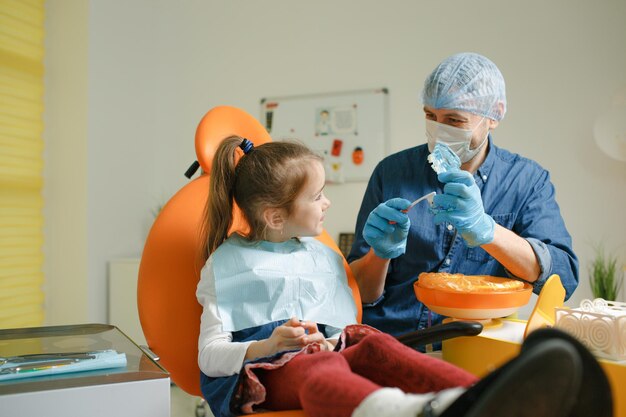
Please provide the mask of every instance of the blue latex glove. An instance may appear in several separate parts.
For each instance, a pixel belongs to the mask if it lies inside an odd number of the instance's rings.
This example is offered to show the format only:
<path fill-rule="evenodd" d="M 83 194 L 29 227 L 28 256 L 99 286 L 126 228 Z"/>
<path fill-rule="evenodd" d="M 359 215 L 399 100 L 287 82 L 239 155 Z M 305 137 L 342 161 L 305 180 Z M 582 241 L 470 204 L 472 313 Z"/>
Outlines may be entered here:
<path fill-rule="evenodd" d="M 446 222 L 453 224 L 470 247 L 475 247 L 492 242 L 494 237 L 495 223 L 492 217 L 485 213 L 480 192 L 473 177 L 468 171 L 455 170 L 441 173 L 438 176 L 439 181 L 445 184 L 443 194 L 437 194 L 434 198 L 434 206 L 432 211 L 435 215 L 435 224 Z"/>
<path fill-rule="evenodd" d="M 385 259 L 393 259 L 405 253 L 408 233 L 410 226 L 410 221 L 407 214 L 400 211 L 407 209 L 411 202 L 405 199 L 399 198 L 394 198 L 378 205 L 369 215 L 363 230 L 363 236 L 365 240 L 373 249 L 376 255 Z M 395 222 L 395 224 L 390 224 L 390 222 Z"/>

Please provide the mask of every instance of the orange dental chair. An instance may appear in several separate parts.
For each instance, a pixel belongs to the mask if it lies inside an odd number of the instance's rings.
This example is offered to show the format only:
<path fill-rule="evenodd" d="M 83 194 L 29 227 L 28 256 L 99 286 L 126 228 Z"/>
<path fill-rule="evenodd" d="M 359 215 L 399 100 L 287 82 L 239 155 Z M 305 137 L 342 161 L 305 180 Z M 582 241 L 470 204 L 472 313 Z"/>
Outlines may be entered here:
<path fill-rule="evenodd" d="M 140 265 L 137 291 L 140 322 L 149 348 L 160 358 L 160 363 L 170 374 L 172 381 L 187 393 L 201 397 L 200 382 L 200 371 L 197 363 L 201 308 L 196 299 L 196 288 L 204 261 L 201 257 L 198 249 L 201 245 L 199 231 L 209 187 L 209 175 L 214 154 L 220 141 L 231 135 L 246 137 L 257 146 L 272 140 L 265 129 L 256 119 L 243 111 L 234 107 L 221 106 L 213 109 L 204 116 L 196 130 L 195 145 L 198 162 L 204 174 L 191 181 L 174 195 L 163 208 L 154 223 L 146 241 Z M 450 323 L 445 334 L 433 328 L 399 337 L 400 341 L 411 346 L 423 345 L 451 337 L 479 334 L 483 327 L 479 323 Z M 359 291 L 348 264 L 343 260 L 358 312 L 358 320 L 361 321 L 361 305 Z M 301 410 L 264 413 L 263 416 L 287 417 L 306 416 Z M 246 225 L 236 208 L 232 230 L 245 230 Z M 341 254 L 340 250 L 330 236 L 325 232 L 317 238 Z"/>

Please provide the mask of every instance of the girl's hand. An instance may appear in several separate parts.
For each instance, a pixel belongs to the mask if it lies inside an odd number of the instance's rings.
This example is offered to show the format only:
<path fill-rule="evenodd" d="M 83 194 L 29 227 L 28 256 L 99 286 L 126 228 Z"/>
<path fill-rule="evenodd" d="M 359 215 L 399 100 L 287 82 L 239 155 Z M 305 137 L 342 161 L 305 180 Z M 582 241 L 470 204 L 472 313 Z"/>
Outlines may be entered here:
<path fill-rule="evenodd" d="M 321 345 L 323 351 L 333 351 L 338 340 L 330 340 L 326 339 L 323 333 L 319 332 L 316 323 L 310 322 L 306 322 L 302 321 L 301 324 L 308 332 L 306 339 L 306 344 L 317 343 Z"/>
<path fill-rule="evenodd" d="M 302 326 L 300 321 L 295 317 L 293 317 L 282 325 L 275 328 L 270 337 L 266 341 L 269 351 L 268 355 L 281 351 L 301 348 L 306 345 L 306 329 Z"/>
<path fill-rule="evenodd" d="M 316 324 L 312 322 L 301 322 L 295 317 L 293 317 L 282 325 L 275 328 L 269 338 L 261 341 L 252 342 L 246 353 L 246 359 L 254 359 L 264 356 L 269 356 L 281 351 L 299 349 L 311 343 L 319 343 L 323 350 L 333 351 L 334 347 L 330 342 L 326 341 L 325 337 L 318 329 Z"/>
<path fill-rule="evenodd" d="M 246 353 L 245 360 L 251 360 L 265 356 L 269 356 L 281 351 L 299 349 L 305 345 L 304 337 L 306 336 L 304 328 L 300 324 L 300 322 L 297 318 L 293 317 L 282 325 L 275 328 L 269 338 L 264 340 L 252 342 L 249 346 Z"/>
<path fill-rule="evenodd" d="M 318 343 L 322 346 L 322 350 L 331 351 L 335 348 L 331 343 L 327 341 L 324 335 L 318 329 L 316 323 L 312 322 L 301 321 L 300 323 L 303 328 L 309 333 L 304 336 L 305 344 Z"/>

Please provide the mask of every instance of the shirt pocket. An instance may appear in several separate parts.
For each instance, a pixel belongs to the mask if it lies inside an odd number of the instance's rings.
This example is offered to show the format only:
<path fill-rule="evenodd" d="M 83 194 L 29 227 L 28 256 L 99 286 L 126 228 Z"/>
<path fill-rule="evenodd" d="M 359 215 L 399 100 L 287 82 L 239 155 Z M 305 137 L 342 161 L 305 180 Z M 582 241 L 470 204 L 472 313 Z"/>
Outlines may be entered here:
<path fill-rule="evenodd" d="M 470 248 L 466 246 L 466 258 L 472 261 L 481 263 L 485 263 L 495 259 L 484 250 L 480 247 Z M 513 213 L 504 214 L 492 215 L 491 216 L 497 224 L 507 229 L 512 230 L 512 228 L 515 218 Z"/>

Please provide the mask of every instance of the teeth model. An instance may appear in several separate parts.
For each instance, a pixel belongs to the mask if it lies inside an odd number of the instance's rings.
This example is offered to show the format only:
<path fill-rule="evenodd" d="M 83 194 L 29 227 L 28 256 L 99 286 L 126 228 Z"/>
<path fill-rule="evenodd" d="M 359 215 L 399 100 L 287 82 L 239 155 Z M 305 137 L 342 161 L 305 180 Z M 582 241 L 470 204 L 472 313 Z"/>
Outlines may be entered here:
<path fill-rule="evenodd" d="M 458 157 L 446 144 L 438 142 L 431 153 L 427 158 L 433 169 L 437 174 L 448 171 L 460 169 L 461 163 L 460 159 Z"/>

